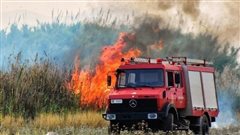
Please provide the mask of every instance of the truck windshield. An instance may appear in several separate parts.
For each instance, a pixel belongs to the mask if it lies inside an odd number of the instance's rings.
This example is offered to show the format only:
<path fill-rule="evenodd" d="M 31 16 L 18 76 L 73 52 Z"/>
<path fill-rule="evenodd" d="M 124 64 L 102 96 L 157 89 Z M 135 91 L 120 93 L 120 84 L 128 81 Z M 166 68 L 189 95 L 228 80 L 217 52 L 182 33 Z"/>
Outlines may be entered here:
<path fill-rule="evenodd" d="M 163 72 L 163 70 L 161 69 L 145 69 L 143 70 L 121 70 L 119 71 L 117 76 L 118 78 L 117 85 L 119 88 L 132 87 L 160 87 L 164 85 Z"/>

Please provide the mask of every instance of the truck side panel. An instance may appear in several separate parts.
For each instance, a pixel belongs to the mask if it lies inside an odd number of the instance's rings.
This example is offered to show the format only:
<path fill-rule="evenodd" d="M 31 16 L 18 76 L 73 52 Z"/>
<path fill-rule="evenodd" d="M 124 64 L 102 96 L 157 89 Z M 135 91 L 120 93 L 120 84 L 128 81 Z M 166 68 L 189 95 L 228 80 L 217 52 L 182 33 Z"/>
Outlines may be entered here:
<path fill-rule="evenodd" d="M 185 86 L 186 92 L 186 98 L 187 100 L 185 109 L 179 111 L 180 116 L 200 116 L 204 114 L 204 112 L 208 112 L 211 117 L 216 117 L 218 114 L 218 107 L 216 91 L 215 83 L 214 78 L 214 70 L 213 68 L 205 67 L 198 67 L 188 66 L 182 65 L 182 67 L 184 75 Z"/>

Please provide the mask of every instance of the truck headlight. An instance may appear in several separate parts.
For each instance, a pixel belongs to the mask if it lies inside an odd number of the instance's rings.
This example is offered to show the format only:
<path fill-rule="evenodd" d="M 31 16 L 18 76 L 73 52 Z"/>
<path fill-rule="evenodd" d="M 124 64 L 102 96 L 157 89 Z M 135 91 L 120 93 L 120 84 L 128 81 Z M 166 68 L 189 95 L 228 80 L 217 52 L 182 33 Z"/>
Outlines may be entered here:
<path fill-rule="evenodd" d="M 107 114 L 106 117 L 107 120 L 115 120 L 116 118 L 116 114 Z"/>
<path fill-rule="evenodd" d="M 121 99 L 111 99 L 111 104 L 122 104 L 123 102 L 123 100 Z"/>
<path fill-rule="evenodd" d="M 148 119 L 157 119 L 157 113 L 148 113 Z"/>

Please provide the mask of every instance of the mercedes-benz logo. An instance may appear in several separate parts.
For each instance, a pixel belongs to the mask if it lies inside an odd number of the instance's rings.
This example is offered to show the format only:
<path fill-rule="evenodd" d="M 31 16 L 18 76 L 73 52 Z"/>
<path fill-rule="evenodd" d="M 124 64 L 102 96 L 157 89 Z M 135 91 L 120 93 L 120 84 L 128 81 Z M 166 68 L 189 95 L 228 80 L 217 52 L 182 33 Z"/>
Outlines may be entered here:
<path fill-rule="evenodd" d="M 135 99 L 131 99 L 129 102 L 129 106 L 133 108 L 135 108 L 137 105 L 137 101 Z"/>

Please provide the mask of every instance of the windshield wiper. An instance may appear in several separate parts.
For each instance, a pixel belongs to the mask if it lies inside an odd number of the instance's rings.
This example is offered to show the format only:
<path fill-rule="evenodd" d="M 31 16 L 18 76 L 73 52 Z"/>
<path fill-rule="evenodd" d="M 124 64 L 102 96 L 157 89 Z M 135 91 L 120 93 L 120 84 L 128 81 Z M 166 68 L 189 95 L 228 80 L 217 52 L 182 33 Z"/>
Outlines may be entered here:
<path fill-rule="evenodd" d="M 153 89 L 154 89 L 154 86 L 146 84 L 141 84 L 143 85 L 136 85 L 139 87 L 149 87 Z"/>
<path fill-rule="evenodd" d="M 136 89 L 136 85 L 130 84 L 126 85 L 125 86 L 127 87 Z"/>

